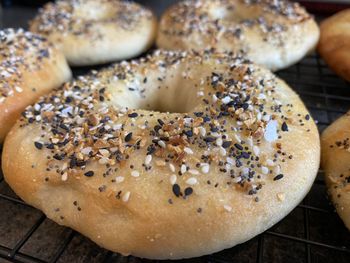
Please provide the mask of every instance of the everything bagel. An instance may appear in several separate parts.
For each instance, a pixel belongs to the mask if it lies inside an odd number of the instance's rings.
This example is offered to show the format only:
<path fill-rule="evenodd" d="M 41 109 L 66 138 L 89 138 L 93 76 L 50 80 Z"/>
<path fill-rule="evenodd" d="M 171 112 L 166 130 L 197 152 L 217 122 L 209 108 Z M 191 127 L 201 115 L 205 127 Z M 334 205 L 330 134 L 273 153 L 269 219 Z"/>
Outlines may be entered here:
<path fill-rule="evenodd" d="M 336 72 L 340 76 L 346 80 L 350 82 L 350 9 L 346 9 L 324 20 L 321 24 L 321 36 L 320 41 L 318 46 L 318 50 L 323 59 L 326 61 L 330 68 Z"/>
<path fill-rule="evenodd" d="M 55 48 L 48 40 L 41 36 L 27 32 L 22 29 L 5 29 L 0 31 L 0 143 L 2 143 L 7 133 L 11 128 L 19 117 L 21 113 L 27 106 L 36 101 L 39 97 L 55 88 L 59 87 L 63 83 L 71 78 L 71 72 L 62 53 Z"/>
<path fill-rule="evenodd" d="M 349 112 L 338 119 L 325 130 L 322 135 L 322 166 L 325 171 L 325 178 L 330 196 L 339 215 L 348 229 L 350 229 L 350 176 L 349 172 L 350 150 L 350 112 Z"/>
<path fill-rule="evenodd" d="M 161 19 L 157 40 L 158 47 L 170 50 L 200 50 L 214 48 L 219 51 L 242 52 L 247 58 L 272 70 L 277 70 L 285 68 L 297 62 L 315 47 L 319 38 L 319 30 L 315 21 L 299 4 L 281 0 L 186 0 L 178 3 L 168 9 Z"/>
<path fill-rule="evenodd" d="M 172 52 L 156 51 L 153 55 L 137 60 L 119 63 L 99 72 L 94 72 L 65 85 L 62 89 L 42 98 L 33 106 L 27 108 L 21 119 L 8 135 L 3 150 L 2 165 L 5 180 L 23 200 L 43 211 L 52 220 L 81 232 L 103 247 L 127 255 L 159 259 L 179 259 L 209 254 L 241 243 L 266 230 L 285 216 L 299 203 L 310 189 L 318 169 L 320 149 L 318 131 L 310 115 L 297 95 L 281 80 L 265 69 L 239 57 L 234 57 L 230 54 Z"/>
<path fill-rule="evenodd" d="M 42 34 L 48 38 L 62 49 L 69 63 L 74 66 L 83 66 L 99 64 L 135 57 L 145 51 L 152 45 L 155 38 L 157 24 L 155 16 L 148 10 L 136 3 L 116 0 L 58 0 L 54 3 L 48 3 L 40 10 L 38 15 L 30 24 L 30 30 Z"/>

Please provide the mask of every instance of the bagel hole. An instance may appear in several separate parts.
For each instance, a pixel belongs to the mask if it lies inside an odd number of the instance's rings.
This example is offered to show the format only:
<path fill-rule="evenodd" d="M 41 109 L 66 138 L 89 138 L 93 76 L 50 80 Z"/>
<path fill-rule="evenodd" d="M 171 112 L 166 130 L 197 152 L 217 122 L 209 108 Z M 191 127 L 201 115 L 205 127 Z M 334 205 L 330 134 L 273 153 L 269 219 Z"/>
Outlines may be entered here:
<path fill-rule="evenodd" d="M 166 82 L 170 85 L 157 85 L 158 80 L 151 80 L 149 84 L 131 88 L 131 92 L 129 87 L 127 91 L 122 87 L 122 91 L 117 89 L 113 96 L 119 106 L 137 110 L 145 110 L 166 113 L 185 113 L 193 111 L 201 102 L 202 97 L 198 96 L 198 86 L 192 82 L 191 84 L 187 83 L 172 81 L 174 82 Z M 132 90 L 145 90 L 141 94 Z"/>
<path fill-rule="evenodd" d="M 77 8 L 75 10 L 75 15 L 84 20 L 89 20 L 96 21 L 109 19 L 114 17 L 116 13 L 116 10 L 109 5 L 106 5 L 98 4 L 98 0 L 97 2 L 88 2 L 81 5 Z"/>
<path fill-rule="evenodd" d="M 239 6 L 225 6 L 221 4 L 215 3 L 210 3 L 208 9 L 208 14 L 212 20 L 223 20 L 224 24 L 226 22 L 225 21 L 230 23 L 235 22 L 240 22 L 252 19 L 256 19 L 260 16 L 260 12 L 259 11 L 255 9 L 251 9 L 248 13 L 248 8 Z M 243 10 L 246 9 L 245 12 L 241 12 L 238 10 Z"/>
<path fill-rule="evenodd" d="M 140 106 L 144 109 L 157 112 L 170 113 L 184 113 L 192 111 L 200 102 L 197 96 L 197 89 L 190 87 L 186 85 L 179 85 L 172 87 L 160 87 L 156 89 L 159 90 L 146 95 L 146 99 Z M 147 98 L 149 94 L 149 100 Z"/>

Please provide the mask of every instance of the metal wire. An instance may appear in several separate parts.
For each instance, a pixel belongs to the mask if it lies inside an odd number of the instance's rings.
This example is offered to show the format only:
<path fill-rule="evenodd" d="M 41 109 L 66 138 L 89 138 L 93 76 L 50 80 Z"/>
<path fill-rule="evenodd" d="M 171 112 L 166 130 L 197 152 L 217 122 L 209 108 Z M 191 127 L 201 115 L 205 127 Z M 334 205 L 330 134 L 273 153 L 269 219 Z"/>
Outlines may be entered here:
<path fill-rule="evenodd" d="M 319 129 L 322 131 L 324 127 L 328 125 L 337 117 L 344 113 L 347 109 L 348 104 L 350 109 L 350 85 L 333 74 L 324 63 L 317 55 L 311 55 L 296 65 L 287 69 L 277 73 L 282 78 L 295 89 L 304 101 L 311 113 L 318 122 Z M 350 247 L 345 247 L 343 244 L 339 245 L 337 241 L 333 243 L 320 242 L 312 239 L 310 232 L 314 223 L 309 215 L 312 213 L 317 213 L 321 216 L 330 216 L 336 218 L 338 217 L 331 206 L 326 207 L 320 207 L 310 204 L 309 198 L 312 193 L 295 209 L 301 209 L 303 217 L 302 229 L 304 233 L 302 237 L 295 235 L 280 232 L 273 228 L 267 231 L 256 238 L 257 250 L 255 255 L 251 262 L 261 263 L 266 262 L 266 253 L 267 243 L 269 238 L 277 238 L 280 242 L 287 241 L 304 245 L 305 249 L 305 253 L 299 254 L 300 262 L 305 262 L 309 263 L 313 262 L 312 248 L 326 249 L 341 253 L 346 262 L 350 262 Z M 44 215 L 41 215 L 17 242 L 12 246 L 6 244 L 6 237 L 0 237 L 0 262 L 2 258 L 13 262 L 28 263 L 41 262 L 55 263 L 61 259 L 75 238 L 80 237 L 75 231 L 71 230 L 52 254 L 48 260 L 43 260 L 34 256 L 29 252 L 24 253 L 22 249 L 38 230 L 47 219 Z M 0 172 L 0 201 L 7 202 L 12 206 L 27 207 L 31 207 L 8 192 L 8 188 Z M 104 258 L 101 262 L 138 262 L 142 261 L 130 257 L 126 258 L 104 250 L 95 247 L 99 253 L 105 253 Z M 219 253 L 214 255 L 208 256 L 194 262 L 232 262 L 229 260 L 225 260 Z M 314 187 L 324 187 L 324 182 L 322 178 L 323 172 L 321 169 L 319 175 L 314 183 Z M 7 222 L 0 222 L 0 226 L 7 226 Z M 349 246 L 350 242 L 350 234 L 346 242 Z M 339 225 L 344 231 L 347 231 L 343 225 Z M 330 257 L 327 262 L 334 261 Z M 244 245 L 241 245 L 242 249 L 244 249 Z M 343 94 L 349 94 L 349 97 Z"/>

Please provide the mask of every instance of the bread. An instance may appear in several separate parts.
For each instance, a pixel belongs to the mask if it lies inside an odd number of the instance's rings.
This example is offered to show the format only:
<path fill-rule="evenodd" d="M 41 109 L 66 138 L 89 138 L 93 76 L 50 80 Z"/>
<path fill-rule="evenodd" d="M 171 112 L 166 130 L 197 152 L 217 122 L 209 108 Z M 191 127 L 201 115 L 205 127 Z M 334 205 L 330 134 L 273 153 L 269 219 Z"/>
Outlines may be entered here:
<path fill-rule="evenodd" d="M 200 50 L 213 48 L 218 51 L 241 52 L 249 59 L 274 71 L 288 67 L 298 61 L 315 48 L 319 38 L 319 29 L 312 16 L 305 11 L 299 4 L 281 0 L 187 0 L 177 3 L 168 9 L 161 18 L 157 40 L 158 47 L 169 50 Z"/>
<path fill-rule="evenodd" d="M 322 164 L 325 174 L 325 178 L 329 193 L 332 200 L 339 215 L 348 229 L 350 229 L 350 151 L 350 113 L 347 113 L 332 124 L 324 131 L 321 138 L 322 146 Z"/>
<path fill-rule="evenodd" d="M 2 164 L 5 180 L 22 199 L 41 210 L 55 222 L 68 226 L 87 236 L 101 246 L 123 254 L 156 259 L 180 259 L 209 254 L 244 242 L 269 228 L 290 212 L 303 198 L 310 189 L 318 169 L 320 150 L 318 131 L 308 112 L 299 98 L 285 83 L 266 70 L 231 54 L 157 52 L 143 59 L 120 63 L 99 72 L 94 72 L 41 99 L 33 107 L 29 107 L 7 138 L 3 149 Z M 41 120 L 30 123 L 36 107 L 40 111 Z"/>
<path fill-rule="evenodd" d="M 71 72 L 62 53 L 56 49 L 44 38 L 36 34 L 26 32 L 22 29 L 5 29 L 0 31 L 0 143 L 2 143 L 7 133 L 11 128 L 19 117 L 25 107 L 37 100 L 42 95 L 58 87 L 65 81 L 69 80 L 71 76 Z"/>
<path fill-rule="evenodd" d="M 320 26 L 321 30 L 321 34 L 320 41 L 318 47 L 319 52 L 322 57 L 334 72 L 346 80 L 350 82 L 350 9 L 342 11 L 323 21 Z"/>
<path fill-rule="evenodd" d="M 30 22 L 30 30 L 44 35 L 59 46 L 63 51 L 70 65 L 77 66 L 84 66 L 100 64 L 135 57 L 147 50 L 153 44 L 157 30 L 156 31 L 157 23 L 155 16 L 150 11 L 136 3 L 124 1 L 112 0 L 58 0 L 54 3 L 48 3 L 40 10 L 38 15 Z"/>

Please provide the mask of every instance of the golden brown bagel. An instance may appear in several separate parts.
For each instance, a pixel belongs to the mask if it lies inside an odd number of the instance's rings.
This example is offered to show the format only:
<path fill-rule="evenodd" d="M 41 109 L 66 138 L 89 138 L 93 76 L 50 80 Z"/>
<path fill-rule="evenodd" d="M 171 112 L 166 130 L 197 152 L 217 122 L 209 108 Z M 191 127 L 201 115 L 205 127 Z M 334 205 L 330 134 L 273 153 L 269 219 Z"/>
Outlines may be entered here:
<path fill-rule="evenodd" d="M 25 107 L 37 100 L 39 97 L 55 88 L 59 87 L 62 83 L 70 79 L 71 73 L 63 54 L 44 38 L 36 34 L 26 32 L 22 29 L 5 29 L 0 31 L 0 143 L 2 143 L 7 133 L 11 128 L 19 117 Z"/>
<path fill-rule="evenodd" d="M 350 112 L 337 120 L 324 131 L 322 135 L 322 166 L 325 172 L 325 177 L 329 193 L 339 215 L 348 229 L 350 229 Z"/>
<path fill-rule="evenodd" d="M 346 10 L 342 11 L 323 21 L 320 26 L 321 30 L 321 34 L 320 41 L 318 47 L 319 52 L 322 57 L 333 71 L 340 76 L 350 82 L 350 9 Z"/>
<path fill-rule="evenodd" d="M 158 52 L 144 59 L 120 63 L 100 72 L 94 72 L 67 85 L 63 89 L 43 98 L 28 109 L 7 138 L 4 146 L 2 162 L 5 179 L 18 195 L 27 202 L 43 211 L 52 220 L 77 230 L 105 248 L 122 253 L 148 258 L 167 259 L 187 258 L 215 252 L 243 242 L 266 230 L 285 216 L 299 203 L 310 189 L 318 169 L 320 151 L 318 131 L 299 97 L 282 81 L 267 70 L 232 55 Z M 37 112 L 36 107 L 42 120 L 32 121 Z"/>
<path fill-rule="evenodd" d="M 219 51 L 242 52 L 247 58 L 272 70 L 276 70 L 288 67 L 301 59 L 316 46 L 319 36 L 319 29 L 313 18 L 299 4 L 281 0 L 186 0 L 175 4 L 167 10 L 161 19 L 157 40 L 157 45 L 161 48 L 172 50 L 201 50 L 209 48 L 214 48 Z"/>
<path fill-rule="evenodd" d="M 38 15 L 30 24 L 30 30 L 44 35 L 61 47 L 69 63 L 74 66 L 82 66 L 100 64 L 134 57 L 145 51 L 153 44 L 157 29 L 157 22 L 155 16 L 147 9 L 136 3 L 116 0 L 58 0 L 54 3 L 48 3 L 40 10 Z"/>

